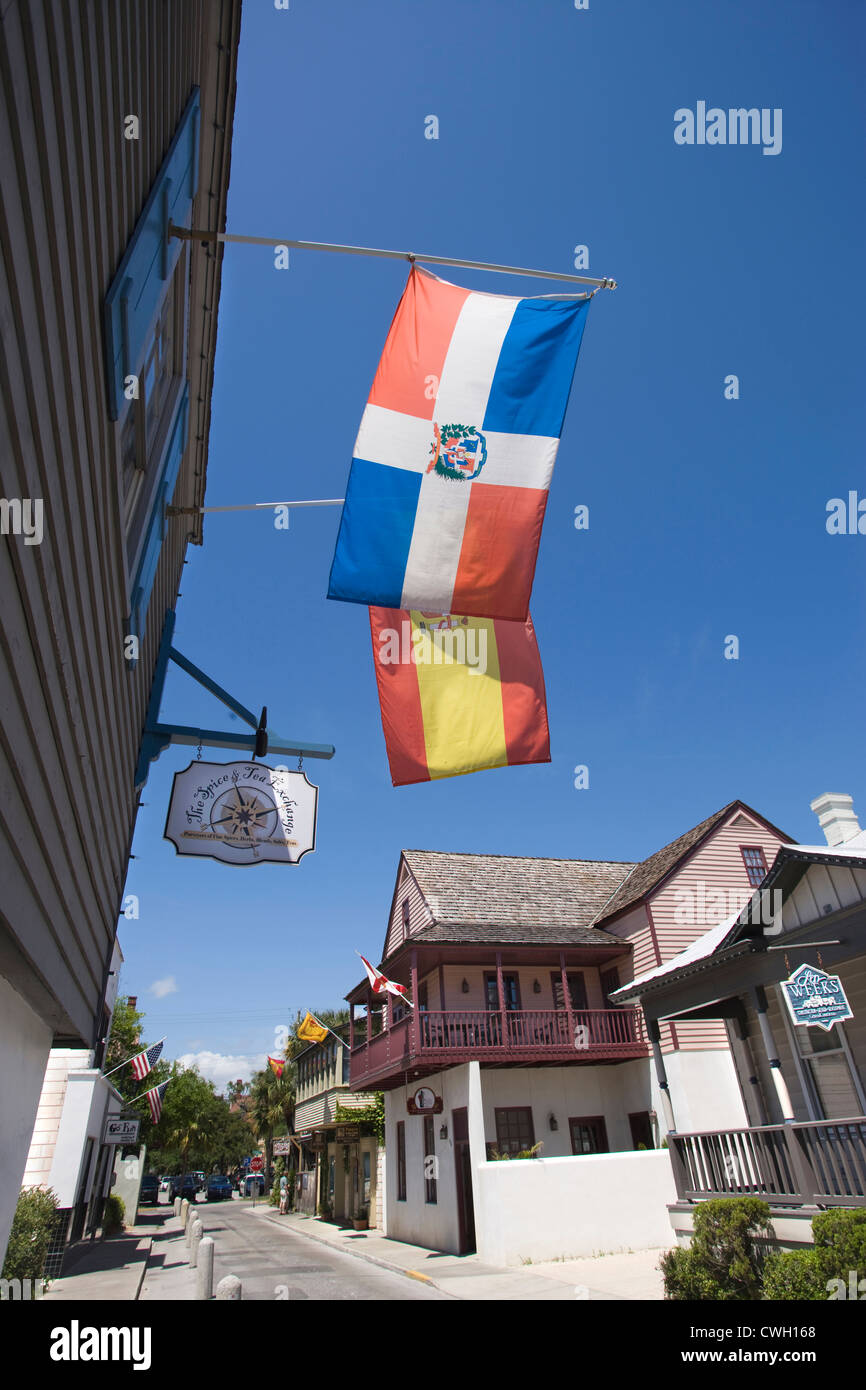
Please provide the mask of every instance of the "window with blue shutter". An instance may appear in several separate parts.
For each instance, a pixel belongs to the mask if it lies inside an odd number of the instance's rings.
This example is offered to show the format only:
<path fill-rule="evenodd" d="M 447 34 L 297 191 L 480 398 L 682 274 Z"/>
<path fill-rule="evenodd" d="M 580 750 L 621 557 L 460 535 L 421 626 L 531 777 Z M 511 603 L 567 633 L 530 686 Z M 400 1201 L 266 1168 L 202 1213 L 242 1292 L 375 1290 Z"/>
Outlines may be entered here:
<path fill-rule="evenodd" d="M 112 420 L 120 420 L 130 403 L 124 394 L 126 378 L 140 371 L 159 305 L 180 258 L 184 244 L 179 239 L 167 240 L 168 224 L 188 225 L 198 178 L 198 154 L 200 115 L 200 91 L 194 88 L 170 146 L 104 302 L 104 332 L 109 413 Z"/>
<path fill-rule="evenodd" d="M 168 523 L 164 509 L 171 502 L 180 466 L 187 443 L 189 403 L 188 384 L 181 395 L 166 449 L 159 484 L 148 522 L 137 570 L 132 586 L 128 631 L 142 638 L 148 605 L 162 547 L 167 531 Z"/>

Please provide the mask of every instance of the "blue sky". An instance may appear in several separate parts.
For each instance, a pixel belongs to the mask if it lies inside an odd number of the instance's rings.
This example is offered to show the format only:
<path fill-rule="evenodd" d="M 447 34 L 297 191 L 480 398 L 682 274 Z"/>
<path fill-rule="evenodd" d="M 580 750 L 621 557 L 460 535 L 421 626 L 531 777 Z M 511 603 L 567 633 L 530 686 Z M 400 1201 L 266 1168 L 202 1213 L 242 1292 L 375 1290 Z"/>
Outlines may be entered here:
<path fill-rule="evenodd" d="M 292 0 L 288 12 L 246 0 L 242 27 L 228 219 L 230 232 L 388 247 L 571 272 L 574 246 L 588 245 L 590 274 L 615 276 L 621 288 L 593 300 L 550 494 L 532 602 L 547 683 L 553 762 L 393 790 L 387 771 L 365 608 L 325 601 L 339 508 L 294 512 L 286 533 L 266 513 L 206 517 L 204 548 L 189 550 L 174 642 L 250 708 L 268 704 L 272 725 L 293 737 L 337 745 L 333 762 L 306 765 L 320 789 L 318 848 L 297 867 L 234 868 L 177 856 L 162 834 L 172 774 L 189 763 L 190 749 L 172 748 L 151 768 L 126 891 L 140 897 L 140 919 L 122 923 L 123 979 L 172 1055 L 195 1055 L 218 1081 L 250 1073 L 295 1009 L 336 1004 L 358 977 L 356 949 L 378 959 L 401 847 L 593 858 L 642 858 L 737 796 L 805 843 L 821 838 L 808 801 L 824 791 L 850 791 L 866 824 L 863 736 L 865 535 L 827 535 L 827 500 L 866 490 L 864 435 L 862 92 L 866 24 L 861 6 L 841 0 L 728 0 L 727 4 L 594 0 L 581 12 L 568 0 L 442 0 L 433 7 L 394 0 Z M 342 496 L 358 424 L 407 268 L 400 262 L 292 251 L 289 271 L 276 271 L 270 249 L 228 246 L 223 269 L 207 493 L 208 504 Z M 782 109 L 783 147 L 675 145 L 674 111 L 696 105 Z M 179 671 L 169 677 L 162 717 L 230 728 L 223 708 Z M 515 294 L 553 292 L 557 285 L 456 270 L 442 274 L 468 287 Z M 573 528 L 576 505 L 590 506 L 589 531 Z M 740 660 L 724 660 L 726 635 L 740 637 Z M 589 766 L 589 789 L 573 789 L 575 765 Z M 724 399 L 725 376 L 739 376 L 740 399 Z M 423 138 L 427 115 L 439 116 L 439 140 Z"/>

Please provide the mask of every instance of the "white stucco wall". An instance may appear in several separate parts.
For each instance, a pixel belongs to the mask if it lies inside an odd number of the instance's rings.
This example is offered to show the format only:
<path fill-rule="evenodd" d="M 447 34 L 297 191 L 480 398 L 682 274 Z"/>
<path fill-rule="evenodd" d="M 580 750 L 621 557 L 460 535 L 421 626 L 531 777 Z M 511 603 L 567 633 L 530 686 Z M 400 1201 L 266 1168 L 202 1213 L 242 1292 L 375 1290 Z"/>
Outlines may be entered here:
<path fill-rule="evenodd" d="M 665 1064 L 677 1132 L 684 1132 L 744 1127 L 749 1125 L 731 1053 L 721 1049 L 701 1051 L 686 1050 L 665 1054 Z M 661 1119 L 664 1114 L 656 1081 L 653 1075 L 654 1105 Z"/>
<path fill-rule="evenodd" d="M 598 1065 L 575 1067 L 486 1070 L 481 1073 L 486 1142 L 496 1141 L 495 1109 L 499 1107 L 527 1106 L 532 1108 L 535 1141 L 544 1144 L 540 1155 L 545 1158 L 571 1156 L 569 1118 L 604 1116 L 609 1148 L 613 1151 L 633 1149 L 628 1114 L 651 1110 L 650 1071 L 647 1061 L 635 1061 L 613 1066 Z M 555 1131 L 550 1128 L 551 1114 L 559 1126 Z"/>
<path fill-rule="evenodd" d="M 48 1184 L 57 1192 L 60 1207 L 72 1207 L 79 1195 L 79 1183 L 87 1149 L 87 1139 L 95 1139 L 94 1159 L 101 1143 L 104 1120 L 107 1114 L 118 1114 L 122 1100 L 111 1084 L 97 1071 L 89 1069 L 68 1072 L 66 1090 Z"/>
<path fill-rule="evenodd" d="M 52 1039 L 52 1031 L 4 978 L 0 976 L 0 1267 L 4 1256 L 26 1164 Z"/>
<path fill-rule="evenodd" d="M 28 1188 L 50 1183 L 50 1177 L 66 1093 L 68 1076 L 71 1071 L 86 1070 L 92 1065 L 93 1053 L 86 1049 L 68 1049 L 52 1048 L 48 1060 L 22 1184 Z"/>
<path fill-rule="evenodd" d="M 423 1083 L 443 1098 L 443 1113 L 433 1116 L 435 1149 L 439 1172 L 436 1205 L 428 1204 L 425 1199 L 423 1125 L 423 1116 L 408 1115 L 407 1101 L 417 1088 L 418 1082 L 385 1093 L 386 1130 L 385 1162 L 386 1174 L 385 1234 L 397 1240 L 403 1240 L 432 1249 L 456 1252 L 459 1246 L 459 1233 L 454 1152 L 452 1110 L 469 1105 L 469 1065 L 464 1065 L 424 1078 Z M 407 1196 L 405 1201 L 398 1201 L 396 1124 L 399 1120 L 405 1122 Z M 448 1126 L 448 1140 L 440 1140 L 439 1133 L 443 1122 Z"/>
<path fill-rule="evenodd" d="M 476 1225 L 479 1259 L 493 1265 L 517 1265 L 528 1259 L 537 1261 L 670 1246 L 674 1243 L 667 1207 L 677 1197 L 667 1150 L 658 1150 L 535 1160 L 490 1162 L 480 1165 L 477 1174 Z"/>

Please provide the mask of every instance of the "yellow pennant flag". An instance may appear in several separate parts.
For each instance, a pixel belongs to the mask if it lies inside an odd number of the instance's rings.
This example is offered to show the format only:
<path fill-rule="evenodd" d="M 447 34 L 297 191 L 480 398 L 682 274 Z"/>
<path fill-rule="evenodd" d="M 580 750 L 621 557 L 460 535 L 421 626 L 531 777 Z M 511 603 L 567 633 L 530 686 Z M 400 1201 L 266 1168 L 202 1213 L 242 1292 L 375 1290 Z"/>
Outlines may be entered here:
<path fill-rule="evenodd" d="M 311 1013 L 307 1012 L 304 1019 L 297 1029 L 297 1037 L 302 1040 L 314 1042 L 323 1043 L 328 1036 L 329 1030 L 318 1022 Z"/>
<path fill-rule="evenodd" d="M 277 1077 L 281 1078 L 286 1064 L 285 1059 L 272 1058 L 269 1054 L 268 1059 L 269 1066 Z"/>

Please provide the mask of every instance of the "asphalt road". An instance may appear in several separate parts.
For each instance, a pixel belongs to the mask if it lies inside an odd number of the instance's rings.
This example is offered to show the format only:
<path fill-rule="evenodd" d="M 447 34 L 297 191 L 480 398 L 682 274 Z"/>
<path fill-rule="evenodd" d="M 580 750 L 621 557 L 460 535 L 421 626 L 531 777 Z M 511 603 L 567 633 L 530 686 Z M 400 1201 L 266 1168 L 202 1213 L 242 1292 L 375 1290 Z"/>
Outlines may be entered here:
<path fill-rule="evenodd" d="M 248 1212 L 249 1201 L 235 1199 L 231 1202 L 195 1204 L 207 1234 L 212 1234 L 215 1242 L 214 1285 L 230 1273 L 242 1280 L 244 1300 L 382 1301 L 451 1301 L 436 1289 L 339 1251 L 335 1251 Z"/>

